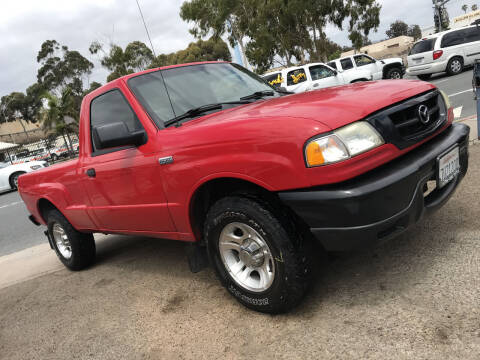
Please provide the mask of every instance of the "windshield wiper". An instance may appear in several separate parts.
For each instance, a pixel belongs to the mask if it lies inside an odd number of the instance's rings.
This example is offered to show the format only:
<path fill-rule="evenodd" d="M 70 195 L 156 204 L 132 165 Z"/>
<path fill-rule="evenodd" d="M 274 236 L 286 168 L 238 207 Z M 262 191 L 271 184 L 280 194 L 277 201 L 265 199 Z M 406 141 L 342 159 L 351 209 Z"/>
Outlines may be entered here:
<path fill-rule="evenodd" d="M 224 102 L 212 104 L 208 104 L 193 108 L 180 115 L 165 122 L 164 125 L 166 127 L 173 124 L 177 123 L 182 120 L 185 119 L 200 115 L 206 112 L 221 109 L 223 108 L 223 105 L 234 104 L 247 104 L 251 102 L 246 100 L 242 99 L 238 101 Z"/>
<path fill-rule="evenodd" d="M 258 91 L 246 96 L 241 97 L 240 100 L 259 99 L 265 96 L 274 96 L 274 91 L 270 90 L 265 90 L 263 91 Z"/>

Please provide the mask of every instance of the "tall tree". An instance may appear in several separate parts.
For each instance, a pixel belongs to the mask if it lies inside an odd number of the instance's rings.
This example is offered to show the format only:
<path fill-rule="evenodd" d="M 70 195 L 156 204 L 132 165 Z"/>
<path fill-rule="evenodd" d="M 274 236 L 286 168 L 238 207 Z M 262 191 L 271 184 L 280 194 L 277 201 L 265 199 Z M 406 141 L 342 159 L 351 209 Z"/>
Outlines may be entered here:
<path fill-rule="evenodd" d="M 390 28 L 386 31 L 386 35 L 390 38 L 394 38 L 400 36 L 404 36 L 408 35 L 408 31 L 409 29 L 408 25 L 404 22 L 400 20 L 396 21 L 390 25 Z"/>
<path fill-rule="evenodd" d="M 215 38 L 227 34 L 231 46 L 239 45 L 242 55 L 244 64 L 246 64 L 244 39 L 247 35 L 252 15 L 258 5 L 258 0 L 190 0 L 184 2 L 181 7 L 180 15 L 183 20 L 193 22 L 193 27 L 190 31 L 196 38 L 203 38 L 212 32 Z"/>
<path fill-rule="evenodd" d="M 422 37 L 422 33 L 420 28 L 419 25 L 412 25 L 408 28 L 408 32 L 407 35 L 414 38 L 414 40 L 417 40 L 421 38 Z"/>
<path fill-rule="evenodd" d="M 108 50 L 104 49 L 104 45 L 97 41 L 94 41 L 89 48 L 90 54 L 101 54 L 101 64 L 111 72 L 107 77 L 107 81 L 111 81 L 122 76 L 149 68 L 154 58 L 152 51 L 147 45 L 140 41 L 133 41 L 126 46 L 125 50 L 115 44 L 110 44 Z"/>
<path fill-rule="evenodd" d="M 475 4 L 474 3 L 471 7 L 472 12 L 473 11 L 476 11 L 478 8 L 479 7 Z"/>
<path fill-rule="evenodd" d="M 42 109 L 41 114 L 43 128 L 51 134 L 58 136 L 59 135 L 64 136 L 65 143 L 68 144 L 65 138 L 65 134 L 72 132 L 78 132 L 79 120 L 78 104 L 76 102 L 76 97 L 70 87 L 65 87 L 59 96 L 47 92 L 43 94 L 47 103 L 45 108 Z M 73 122 L 66 121 L 66 118 L 73 119 Z"/>
<path fill-rule="evenodd" d="M 54 93 L 59 96 L 62 92 L 64 88 L 69 87 L 78 95 L 83 92 L 83 84 L 86 79 L 90 75 L 94 65 L 77 51 L 69 50 L 67 46 L 61 45 L 55 40 L 46 40 L 42 45 L 37 57 L 37 61 L 40 65 L 37 74 L 38 83 L 45 89 Z"/>
<path fill-rule="evenodd" d="M 468 9 L 468 5 L 464 4 L 465 5 L 462 5 L 461 9 L 463 10 L 465 14 L 467 13 Z"/>
<path fill-rule="evenodd" d="M 170 54 L 161 54 L 155 58 L 151 65 L 152 68 L 168 65 L 201 61 L 216 61 L 218 60 L 231 61 L 231 56 L 227 44 L 219 38 L 213 37 L 205 41 L 201 40 L 190 43 L 187 48 Z"/>

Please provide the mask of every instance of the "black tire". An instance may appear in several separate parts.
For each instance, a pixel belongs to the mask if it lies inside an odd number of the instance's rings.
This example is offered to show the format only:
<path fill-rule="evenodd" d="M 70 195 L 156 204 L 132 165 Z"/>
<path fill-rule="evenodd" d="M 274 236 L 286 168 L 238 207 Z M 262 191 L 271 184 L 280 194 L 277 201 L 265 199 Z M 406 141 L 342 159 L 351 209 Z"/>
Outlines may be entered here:
<path fill-rule="evenodd" d="M 214 204 L 209 211 L 206 219 L 204 235 L 206 240 L 210 262 L 223 286 L 241 303 L 245 306 L 256 311 L 273 314 L 287 312 L 296 306 L 303 298 L 310 284 L 312 276 L 311 269 L 312 269 L 310 256 L 311 252 L 310 241 L 302 239 L 286 216 L 274 213 L 267 204 L 258 199 L 253 199 L 237 196 L 222 198 Z M 268 246 L 272 254 L 275 271 L 273 281 L 265 291 L 257 292 L 250 291 L 235 281 L 226 268 L 220 254 L 219 246 L 220 234 L 225 227 L 233 223 L 240 223 L 245 224 L 254 229 L 263 239 Z"/>
<path fill-rule="evenodd" d="M 420 80 L 425 81 L 429 80 L 431 78 L 432 74 L 419 74 L 421 75 L 417 75 L 417 76 Z"/>
<path fill-rule="evenodd" d="M 68 269 L 75 271 L 81 270 L 91 265 L 95 261 L 96 249 L 93 235 L 91 234 L 82 233 L 73 228 L 73 227 L 65 217 L 58 210 L 54 209 L 49 211 L 46 217 L 47 221 L 49 235 L 52 240 L 52 244 L 59 259 Z M 59 224 L 64 231 L 70 244 L 71 250 L 71 257 L 67 258 L 61 253 L 54 238 L 53 229 L 55 224 Z"/>
<path fill-rule="evenodd" d="M 19 171 L 21 172 L 16 172 L 10 175 L 9 182 L 12 189 L 13 190 L 17 190 L 18 184 L 18 177 L 23 174 L 25 174 L 25 172 Z"/>
<path fill-rule="evenodd" d="M 386 79 L 401 79 L 403 78 L 402 69 L 398 67 L 391 67 L 386 73 Z"/>
<path fill-rule="evenodd" d="M 455 75 L 460 74 L 463 70 L 464 65 L 463 63 L 463 59 L 459 57 L 455 57 L 451 59 L 450 59 L 447 65 L 447 69 L 446 70 L 449 75 Z"/>
<path fill-rule="evenodd" d="M 53 154 L 51 156 L 52 161 L 54 161 L 54 162 L 58 160 L 59 157 L 57 156 L 59 155 Z"/>

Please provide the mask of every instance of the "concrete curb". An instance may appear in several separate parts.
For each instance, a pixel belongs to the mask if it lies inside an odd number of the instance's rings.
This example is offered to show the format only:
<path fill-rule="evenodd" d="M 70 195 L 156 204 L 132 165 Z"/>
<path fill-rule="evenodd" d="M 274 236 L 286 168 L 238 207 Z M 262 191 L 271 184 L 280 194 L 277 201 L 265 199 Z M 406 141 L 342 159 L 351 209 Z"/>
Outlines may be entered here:
<path fill-rule="evenodd" d="M 468 117 L 456 120 L 453 121 L 456 122 L 461 122 L 466 124 L 470 127 L 471 131 L 470 136 L 469 145 L 475 145 L 479 143 L 480 143 L 480 141 L 478 138 L 477 119 L 477 115 L 473 115 Z"/>

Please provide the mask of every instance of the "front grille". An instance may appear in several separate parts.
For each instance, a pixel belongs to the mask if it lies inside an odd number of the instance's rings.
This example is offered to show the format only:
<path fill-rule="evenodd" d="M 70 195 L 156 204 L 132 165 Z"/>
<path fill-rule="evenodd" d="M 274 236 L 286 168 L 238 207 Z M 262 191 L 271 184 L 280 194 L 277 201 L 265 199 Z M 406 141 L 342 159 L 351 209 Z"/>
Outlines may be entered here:
<path fill-rule="evenodd" d="M 392 143 L 401 149 L 408 147 L 424 139 L 432 134 L 437 130 L 446 122 L 448 117 L 446 106 L 441 95 L 437 90 L 433 90 L 389 107 L 374 114 L 367 119 L 381 134 L 387 143 Z"/>

